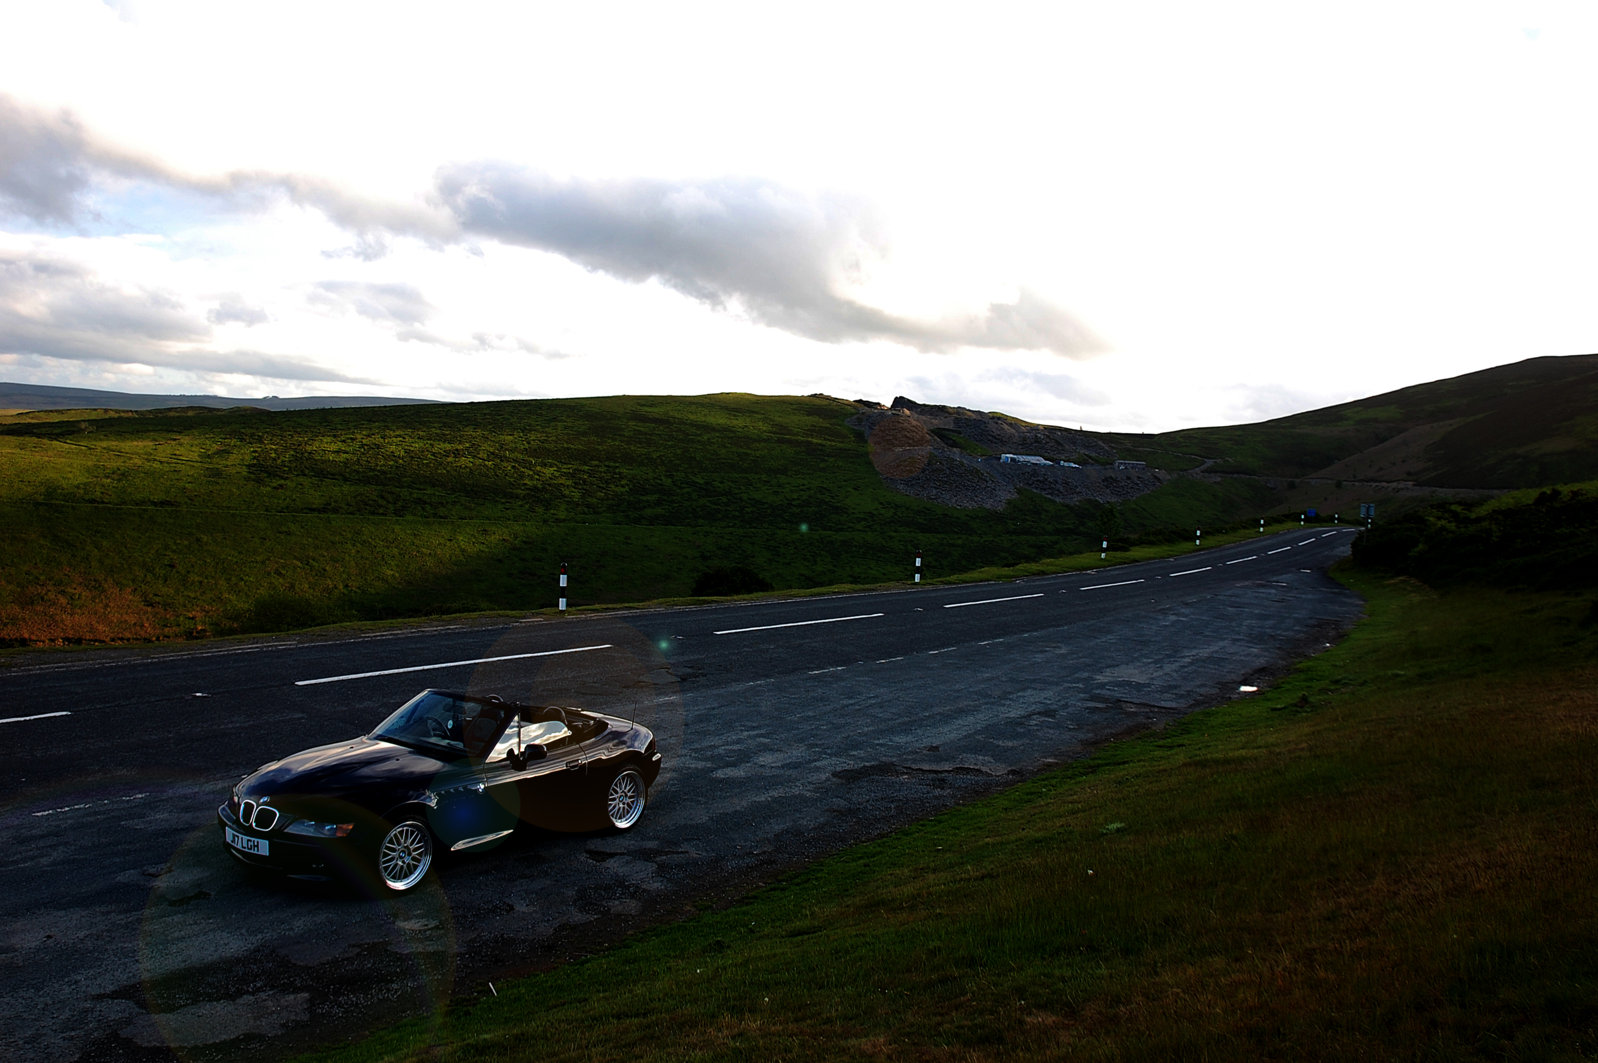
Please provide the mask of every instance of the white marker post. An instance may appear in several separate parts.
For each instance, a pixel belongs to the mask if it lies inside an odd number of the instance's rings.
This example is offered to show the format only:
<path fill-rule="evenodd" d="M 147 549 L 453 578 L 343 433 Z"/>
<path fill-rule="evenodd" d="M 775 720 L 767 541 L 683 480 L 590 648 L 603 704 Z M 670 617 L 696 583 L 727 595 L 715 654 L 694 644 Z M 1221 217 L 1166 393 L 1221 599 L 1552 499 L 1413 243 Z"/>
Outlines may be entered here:
<path fill-rule="evenodd" d="M 559 579 L 559 584 L 560 592 L 558 606 L 560 613 L 563 614 L 567 611 L 567 599 L 566 592 L 568 585 L 568 567 L 566 563 L 560 564 Z"/>
<path fill-rule="evenodd" d="M 1106 559 L 1107 547 L 1107 540 L 1101 540 L 1101 560 Z"/>
<path fill-rule="evenodd" d="M 1197 529 L 1195 533 L 1195 546 L 1198 547 L 1201 542 L 1201 529 Z"/>
<path fill-rule="evenodd" d="M 1265 524 L 1265 519 L 1261 517 L 1260 522 L 1259 533 L 1262 534 L 1264 530 Z"/>
<path fill-rule="evenodd" d="M 919 584 L 921 581 L 922 559 L 922 554 L 919 550 L 916 552 L 915 563 L 914 583 Z"/>

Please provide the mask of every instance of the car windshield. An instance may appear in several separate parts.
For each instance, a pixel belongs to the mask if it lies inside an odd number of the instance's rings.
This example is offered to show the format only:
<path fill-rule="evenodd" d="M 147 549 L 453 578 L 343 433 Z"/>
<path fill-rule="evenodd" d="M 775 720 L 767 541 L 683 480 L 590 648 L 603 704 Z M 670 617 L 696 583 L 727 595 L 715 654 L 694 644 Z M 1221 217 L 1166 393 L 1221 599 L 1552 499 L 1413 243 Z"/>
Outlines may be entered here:
<path fill-rule="evenodd" d="M 372 737 L 408 746 L 463 754 L 471 751 L 479 755 L 497 738 L 503 726 L 508 706 L 443 692 L 429 690 L 419 694 L 404 705 L 372 732 Z"/>

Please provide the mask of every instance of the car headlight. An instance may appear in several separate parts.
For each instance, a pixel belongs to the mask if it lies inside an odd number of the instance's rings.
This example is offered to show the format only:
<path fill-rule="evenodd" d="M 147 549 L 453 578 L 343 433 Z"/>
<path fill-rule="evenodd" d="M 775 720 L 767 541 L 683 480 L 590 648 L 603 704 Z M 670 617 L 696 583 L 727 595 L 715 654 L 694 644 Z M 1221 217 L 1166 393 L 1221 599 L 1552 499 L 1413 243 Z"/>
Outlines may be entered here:
<path fill-rule="evenodd" d="M 305 819 L 298 819 L 284 828 L 284 832 L 323 838 L 343 838 L 349 835 L 354 827 L 354 823 L 329 823 Z"/>

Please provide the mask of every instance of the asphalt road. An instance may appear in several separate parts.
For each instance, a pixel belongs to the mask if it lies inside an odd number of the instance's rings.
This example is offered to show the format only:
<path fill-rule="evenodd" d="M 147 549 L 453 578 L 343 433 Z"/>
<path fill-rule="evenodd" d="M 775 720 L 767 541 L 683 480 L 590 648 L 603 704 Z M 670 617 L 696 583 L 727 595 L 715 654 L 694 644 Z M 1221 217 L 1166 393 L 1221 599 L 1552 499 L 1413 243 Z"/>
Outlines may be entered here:
<path fill-rule="evenodd" d="M 1318 527 L 1170 560 L 1024 581 L 496 624 L 433 625 L 371 634 L 308 636 L 189 647 L 10 656 L 0 663 L 0 829 L 5 919 L 0 968 L 7 990 L 0 1056 L 24 1061 L 268 1059 L 489 992 L 488 980 L 551 965 L 713 899 L 729 898 L 793 866 L 1003 786 L 1112 738 L 1236 696 L 1335 640 L 1360 614 L 1360 601 L 1324 573 L 1348 548 L 1352 529 Z M 496 849 L 448 861 L 415 894 L 380 899 L 250 877 L 223 852 L 214 816 L 230 785 L 265 760 L 362 733 L 428 685 L 587 708 L 635 718 L 655 730 L 666 760 L 642 823 L 628 834 L 518 834 Z"/>

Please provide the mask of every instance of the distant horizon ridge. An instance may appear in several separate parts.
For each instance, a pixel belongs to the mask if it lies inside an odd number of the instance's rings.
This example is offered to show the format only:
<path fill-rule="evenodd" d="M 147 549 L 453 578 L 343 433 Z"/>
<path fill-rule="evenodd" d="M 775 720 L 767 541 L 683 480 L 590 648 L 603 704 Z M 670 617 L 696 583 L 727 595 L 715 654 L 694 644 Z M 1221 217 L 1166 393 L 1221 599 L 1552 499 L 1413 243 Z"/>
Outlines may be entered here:
<path fill-rule="evenodd" d="M 0 409 L 20 409 L 42 411 L 83 408 L 147 410 L 184 406 L 202 406 L 220 408 L 251 406 L 274 410 L 420 404 L 437 404 L 438 400 L 414 398 L 362 395 L 285 397 L 277 395 L 247 397 L 194 393 L 139 393 L 55 385 L 45 385 L 0 381 Z"/>

